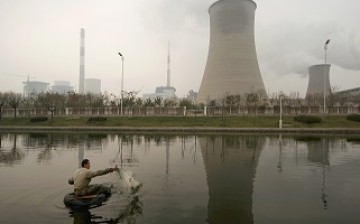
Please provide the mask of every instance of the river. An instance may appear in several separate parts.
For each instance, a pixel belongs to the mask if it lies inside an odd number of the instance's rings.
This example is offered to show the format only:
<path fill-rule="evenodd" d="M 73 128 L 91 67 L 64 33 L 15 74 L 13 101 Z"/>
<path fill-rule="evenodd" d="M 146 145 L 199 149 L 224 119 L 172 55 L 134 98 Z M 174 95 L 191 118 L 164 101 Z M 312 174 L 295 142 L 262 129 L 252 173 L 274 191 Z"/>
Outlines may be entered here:
<path fill-rule="evenodd" d="M 306 135 L 258 133 L 248 134 L 240 133 L 185 134 L 108 132 L 103 133 L 87 132 L 0 132 L 0 223 L 36 223 L 40 224 L 73 223 L 157 223 L 213 223 L 275 224 L 310 223 L 324 224 L 341 223 L 359 223 L 360 193 L 360 137 L 347 135 L 322 135 L 310 134 Z M 64 206 L 63 199 L 66 194 L 72 192 L 72 187 L 67 182 L 84 158 L 90 159 L 93 171 L 117 165 L 123 170 L 132 174 L 141 184 L 141 188 L 134 195 L 128 192 L 117 172 L 94 178 L 91 183 L 105 183 L 112 186 L 113 194 L 101 207 L 74 211 Z"/>

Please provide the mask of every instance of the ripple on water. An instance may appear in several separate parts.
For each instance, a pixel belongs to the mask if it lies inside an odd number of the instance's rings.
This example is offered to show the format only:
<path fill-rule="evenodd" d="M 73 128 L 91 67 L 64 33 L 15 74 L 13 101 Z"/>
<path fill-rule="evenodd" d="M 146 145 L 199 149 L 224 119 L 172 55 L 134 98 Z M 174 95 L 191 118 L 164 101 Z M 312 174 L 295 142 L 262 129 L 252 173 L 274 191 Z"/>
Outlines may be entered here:
<path fill-rule="evenodd" d="M 12 220 L 16 223 L 20 223 L 31 220 L 35 223 L 54 223 L 53 220 L 62 220 L 66 217 L 67 210 L 63 203 L 63 198 L 66 193 L 68 193 L 68 189 L 61 189 L 50 186 L 46 187 L 28 188 L 17 188 L 12 191 L 5 194 L 1 194 L 0 199 L 2 201 L 2 205 L 7 212 L 3 214 L 0 220 Z"/>

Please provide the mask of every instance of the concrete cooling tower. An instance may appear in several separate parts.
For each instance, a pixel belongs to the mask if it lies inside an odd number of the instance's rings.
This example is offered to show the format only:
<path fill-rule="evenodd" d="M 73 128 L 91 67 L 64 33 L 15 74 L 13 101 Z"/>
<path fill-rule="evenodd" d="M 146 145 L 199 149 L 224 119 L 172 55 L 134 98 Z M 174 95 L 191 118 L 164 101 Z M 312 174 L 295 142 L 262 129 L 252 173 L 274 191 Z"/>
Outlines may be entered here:
<path fill-rule="evenodd" d="M 314 65 L 309 67 L 309 81 L 307 90 L 306 94 L 306 98 L 312 96 L 323 96 L 324 92 L 324 87 L 325 89 L 325 95 L 329 95 L 331 93 L 330 78 L 329 80 L 330 66 L 332 65 L 326 64 L 322 64 L 318 65 Z"/>
<path fill-rule="evenodd" d="M 243 95 L 256 92 L 260 93 L 267 98 L 266 92 L 259 68 L 256 51 L 254 32 L 255 11 L 257 6 L 255 2 L 251 0 L 219 0 L 210 6 L 209 10 L 210 18 L 210 41 L 207 61 L 197 100 L 198 103 L 207 103 L 211 100 L 223 99 L 227 95 Z"/>

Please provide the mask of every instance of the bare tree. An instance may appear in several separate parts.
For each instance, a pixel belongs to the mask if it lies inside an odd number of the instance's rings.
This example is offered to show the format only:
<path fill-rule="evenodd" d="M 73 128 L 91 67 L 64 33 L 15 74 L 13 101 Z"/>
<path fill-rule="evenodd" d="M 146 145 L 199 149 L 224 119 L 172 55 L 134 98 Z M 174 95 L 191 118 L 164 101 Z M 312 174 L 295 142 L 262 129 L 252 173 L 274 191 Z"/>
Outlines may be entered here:
<path fill-rule="evenodd" d="M 137 98 L 135 101 L 135 105 L 139 107 L 143 105 L 143 100 L 141 98 Z"/>
<path fill-rule="evenodd" d="M 311 94 L 307 95 L 305 99 L 307 104 L 311 106 L 318 106 L 322 104 L 323 102 L 323 98 L 322 94 L 321 94 L 315 93 L 317 94 Z"/>
<path fill-rule="evenodd" d="M 232 107 L 235 107 L 236 105 L 240 105 L 241 100 L 241 96 L 239 95 L 227 95 L 225 98 L 225 104 L 230 107 L 230 115 L 232 112 Z"/>
<path fill-rule="evenodd" d="M 329 109 L 328 110 L 329 116 L 337 103 L 338 105 L 339 103 L 339 95 L 337 94 L 336 93 L 339 88 L 335 86 L 331 86 L 331 90 L 329 94 L 326 99 L 327 100 L 327 104 Z"/>
<path fill-rule="evenodd" d="M 160 107 L 162 104 L 162 99 L 160 97 L 156 97 L 154 100 L 154 102 L 155 106 Z"/>
<path fill-rule="evenodd" d="M 38 95 L 38 99 L 40 104 L 48 110 L 51 114 L 51 119 L 53 119 L 55 113 L 58 107 L 60 107 L 60 105 L 62 105 L 64 98 L 61 94 L 57 93 L 48 92 L 44 92 L 39 94 Z"/>
<path fill-rule="evenodd" d="M 164 106 L 167 107 L 172 107 L 177 105 L 177 102 L 174 100 L 170 99 L 166 99 L 165 101 L 164 99 Z"/>
<path fill-rule="evenodd" d="M 0 121 L 2 118 L 2 109 L 5 104 L 6 104 L 7 100 L 7 95 L 5 93 L 1 93 L 0 91 Z"/>
<path fill-rule="evenodd" d="M 145 101 L 144 105 L 147 107 L 154 106 L 154 104 L 152 100 L 150 99 L 152 98 L 147 98 Z"/>
<path fill-rule="evenodd" d="M 20 104 L 23 100 L 23 98 L 21 94 L 12 92 L 9 92 L 8 95 L 8 103 L 14 110 L 14 118 L 16 118 L 17 110 Z"/>
<path fill-rule="evenodd" d="M 179 101 L 179 106 L 182 107 L 186 107 L 188 109 L 192 109 L 193 107 L 192 101 L 188 99 L 184 98 Z"/>
<path fill-rule="evenodd" d="M 250 91 L 250 92 L 246 94 L 246 102 L 249 112 L 251 111 L 250 108 L 253 107 L 254 107 L 255 111 L 255 114 L 257 114 L 257 106 L 260 100 L 260 98 L 259 94 L 254 91 Z"/>

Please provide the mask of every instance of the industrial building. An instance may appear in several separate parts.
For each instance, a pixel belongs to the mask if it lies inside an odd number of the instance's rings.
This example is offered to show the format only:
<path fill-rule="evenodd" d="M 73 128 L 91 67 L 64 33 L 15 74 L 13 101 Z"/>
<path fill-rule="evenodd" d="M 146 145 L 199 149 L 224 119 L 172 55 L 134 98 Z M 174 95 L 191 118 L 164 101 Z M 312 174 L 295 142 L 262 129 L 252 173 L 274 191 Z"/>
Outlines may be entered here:
<path fill-rule="evenodd" d="M 157 98 L 161 98 L 163 100 L 171 100 L 176 99 L 176 88 L 172 86 L 171 85 L 171 63 L 170 48 L 170 44 L 168 44 L 168 48 L 167 65 L 167 85 L 165 86 L 161 86 L 156 88 L 155 93 L 147 93 L 143 94 L 143 98 L 145 99 L 149 99 L 153 100 Z"/>
<path fill-rule="evenodd" d="M 327 97 L 330 93 L 331 95 L 330 74 L 330 69 L 331 65 L 329 64 L 320 64 L 318 65 L 314 65 L 309 67 L 309 79 L 308 86 L 306 94 L 306 98 L 310 97 L 311 96 L 324 96 L 324 92 Z"/>
<path fill-rule="evenodd" d="M 345 98 L 347 102 L 355 102 L 359 103 L 360 101 L 360 87 L 356 87 L 358 88 L 354 88 L 340 91 L 333 93 L 337 96 L 343 98 Z"/>
<path fill-rule="evenodd" d="M 70 86 L 70 82 L 68 81 L 54 81 L 54 85 L 51 88 L 51 89 L 53 93 L 66 94 L 69 92 L 73 92 L 74 91 L 74 87 L 72 86 Z"/>
<path fill-rule="evenodd" d="M 176 99 L 176 95 L 175 93 L 176 89 L 173 87 L 157 87 L 155 93 L 147 93 L 143 94 L 143 98 L 145 99 L 149 99 L 153 100 L 157 98 L 161 98 L 163 100 L 172 100 Z"/>
<path fill-rule="evenodd" d="M 210 6 L 209 10 L 210 20 L 210 41 L 208 55 L 203 77 L 197 99 L 197 103 L 207 103 L 211 100 L 218 100 L 223 98 L 227 95 L 245 95 L 249 93 L 258 93 L 263 97 L 267 98 L 267 95 L 260 71 L 257 58 L 254 33 L 254 29 L 255 11 L 257 7 L 256 3 L 251 0 L 218 0 Z"/>
<path fill-rule="evenodd" d="M 32 94 L 36 94 L 47 91 L 48 89 L 49 83 L 42 82 L 38 81 L 31 81 L 27 80 L 29 81 L 23 82 L 24 86 L 23 88 L 24 92 L 24 96 L 28 97 Z"/>

